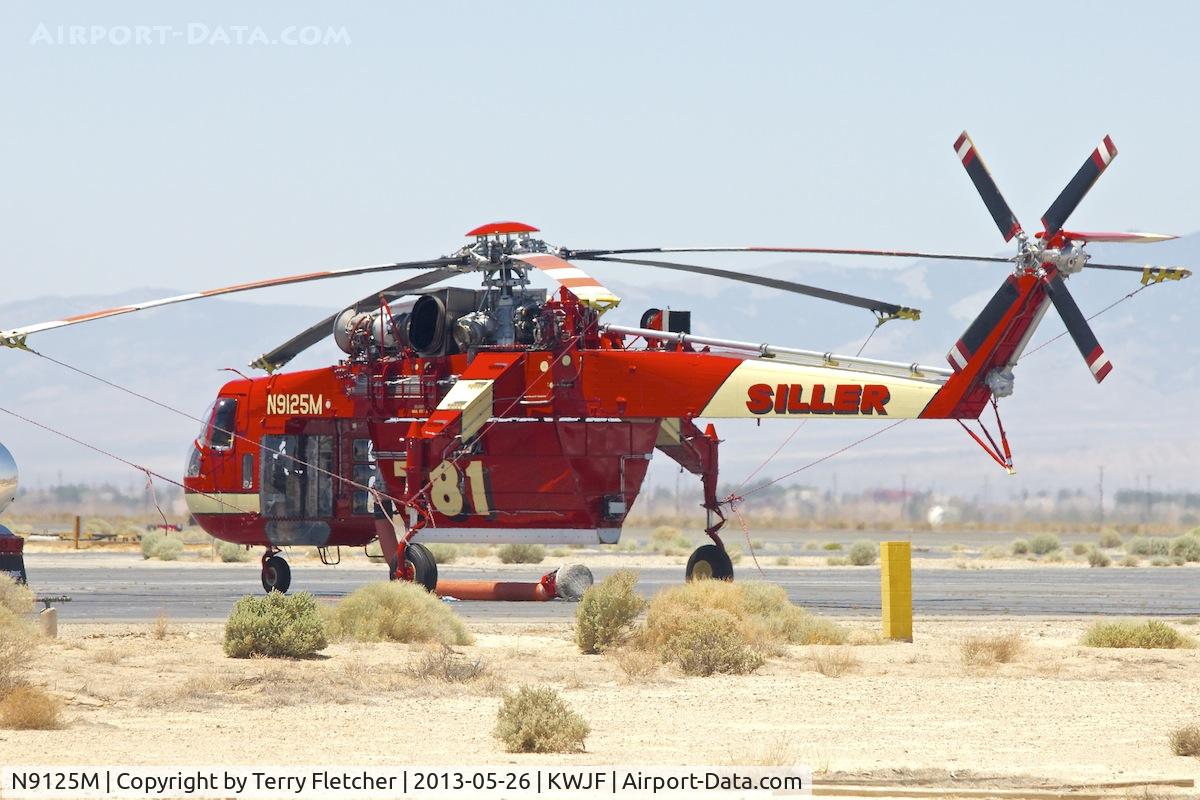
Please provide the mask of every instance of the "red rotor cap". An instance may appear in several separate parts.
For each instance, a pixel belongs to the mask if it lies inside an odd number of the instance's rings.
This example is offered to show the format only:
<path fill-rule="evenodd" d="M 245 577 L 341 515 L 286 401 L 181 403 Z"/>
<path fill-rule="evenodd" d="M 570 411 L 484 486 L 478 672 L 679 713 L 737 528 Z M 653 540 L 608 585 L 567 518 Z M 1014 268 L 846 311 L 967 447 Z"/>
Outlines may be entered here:
<path fill-rule="evenodd" d="M 510 221 L 495 222 L 487 223 L 467 232 L 466 236 L 471 237 L 498 234 L 525 233 L 538 232 L 539 229 L 521 222 Z"/>

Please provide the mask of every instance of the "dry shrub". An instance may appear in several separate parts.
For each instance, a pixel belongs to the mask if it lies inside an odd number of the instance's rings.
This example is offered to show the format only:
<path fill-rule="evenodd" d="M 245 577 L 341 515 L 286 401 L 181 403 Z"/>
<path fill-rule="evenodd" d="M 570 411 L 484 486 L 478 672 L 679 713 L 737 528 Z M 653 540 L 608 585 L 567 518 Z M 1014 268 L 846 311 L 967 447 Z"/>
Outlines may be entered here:
<path fill-rule="evenodd" d="M 1045 533 L 1034 535 L 1029 541 L 1029 548 L 1032 553 L 1039 556 L 1058 551 L 1061 547 L 1061 541 L 1057 535 Z"/>
<path fill-rule="evenodd" d="M 1112 562 L 1111 558 L 1105 553 L 1097 547 L 1093 547 L 1089 549 L 1087 559 L 1090 567 L 1099 568 L 1109 567 Z"/>
<path fill-rule="evenodd" d="M 850 649 L 842 647 L 815 649 L 811 656 L 814 669 L 826 677 L 838 677 L 860 666 L 860 662 Z"/>
<path fill-rule="evenodd" d="M 113 665 L 119 664 L 126 655 L 115 647 L 107 647 L 96 652 L 93 657 L 96 662 L 104 664 Z"/>
<path fill-rule="evenodd" d="M 483 676 L 487 672 L 481 659 L 477 658 L 473 660 L 443 644 L 439 647 L 426 653 L 414 663 L 407 668 L 407 673 L 413 678 L 439 681 L 444 683 L 457 684 L 469 683 Z"/>
<path fill-rule="evenodd" d="M 627 636 L 633 622 L 645 606 L 645 600 L 633 591 L 638 577 L 635 571 L 621 570 L 587 589 L 579 603 L 576 614 L 575 640 L 581 652 L 590 654 L 599 653 L 623 641 Z"/>
<path fill-rule="evenodd" d="M 526 543 L 508 543 L 499 548 L 498 555 L 502 563 L 509 564 L 532 564 L 541 563 L 545 557 L 545 548 L 542 544 Z"/>
<path fill-rule="evenodd" d="M 708 676 L 715 674 L 748 674 L 761 667 L 765 660 L 743 637 L 737 618 L 727 611 L 720 609 L 707 609 L 691 615 L 675 626 L 673 634 L 663 644 L 660 651 L 663 660 L 675 663 L 685 675 Z"/>
<path fill-rule="evenodd" d="M 438 564 L 450 564 L 455 562 L 460 555 L 458 546 L 452 543 L 428 543 L 426 546 Z"/>
<path fill-rule="evenodd" d="M 791 563 L 791 558 L 785 555 L 781 555 L 777 556 L 774 562 L 776 566 L 789 566 Z"/>
<path fill-rule="evenodd" d="M 649 546 L 652 552 L 664 555 L 679 555 L 687 551 L 690 546 L 688 538 L 677 527 L 664 525 L 657 527 L 652 531 L 649 542 Z"/>
<path fill-rule="evenodd" d="M 157 616 L 155 621 L 151 629 L 151 636 L 156 640 L 164 640 L 168 632 L 169 619 L 165 612 L 160 612 Z"/>
<path fill-rule="evenodd" d="M 827 542 L 822 545 L 822 549 L 829 551 L 841 551 L 843 548 L 841 544 L 837 542 Z"/>
<path fill-rule="evenodd" d="M 1025 555 L 1029 553 L 1029 543 L 1023 539 L 1016 539 L 1011 544 L 1010 548 L 1013 555 Z"/>
<path fill-rule="evenodd" d="M 1171 748 L 1173 753 L 1178 756 L 1191 756 L 1200 757 L 1200 725 L 1185 725 L 1170 732 L 1169 739 Z"/>
<path fill-rule="evenodd" d="M 606 655 L 611 656 L 621 670 L 627 680 L 632 681 L 646 680 L 652 677 L 657 673 L 661 663 L 659 655 L 651 651 L 631 646 L 626 646 L 607 650 Z"/>
<path fill-rule="evenodd" d="M 221 561 L 225 563 L 239 563 L 249 561 L 253 554 L 243 546 L 232 542 L 221 542 L 217 548 L 217 553 Z"/>
<path fill-rule="evenodd" d="M 850 563 L 849 559 L 844 557 L 828 557 L 826 560 L 826 565 L 831 567 L 848 566 Z"/>
<path fill-rule="evenodd" d="M 33 659 L 37 641 L 36 636 L 28 624 L 6 608 L 0 605 L 0 697 L 24 684 L 23 673 Z"/>
<path fill-rule="evenodd" d="M 1140 623 L 1127 621 L 1111 622 L 1097 622 L 1087 631 L 1081 642 L 1084 646 L 1106 648 L 1179 649 L 1193 648 L 1196 644 L 1192 638 L 1181 633 L 1166 623 L 1156 620 L 1148 620 Z"/>
<path fill-rule="evenodd" d="M 298 658 L 308 657 L 328 646 L 321 614 L 312 595 L 307 593 L 288 595 L 273 591 L 262 597 L 246 595 L 237 602 L 226 623 L 224 638 L 224 650 L 229 657 L 240 658 L 255 656 Z"/>
<path fill-rule="evenodd" d="M 983 558 L 993 560 L 1003 559 L 1007 557 L 1008 553 L 1004 548 L 997 546 L 992 546 L 983 551 Z"/>
<path fill-rule="evenodd" d="M 21 730 L 52 730 L 62 727 L 61 717 L 62 705 L 60 701 L 39 688 L 32 686 L 18 686 L 0 700 L 0 726 L 10 729 Z"/>
<path fill-rule="evenodd" d="M 1121 536 L 1114 530 L 1106 530 L 1100 536 L 1098 542 L 1100 547 L 1109 549 L 1121 547 L 1123 543 Z"/>
<path fill-rule="evenodd" d="M 793 766 L 800 760 L 792 741 L 784 736 L 777 736 L 752 750 L 736 757 L 730 764 L 738 766 Z"/>
<path fill-rule="evenodd" d="M 553 689 L 522 687 L 518 692 L 504 695 L 497 716 L 497 722 L 493 733 L 504 745 L 508 752 L 528 752 L 541 753 L 582 751 L 590 728 L 580 715 L 570 709 Z"/>
<path fill-rule="evenodd" d="M 1139 567 L 1141 559 L 1135 555 L 1125 555 L 1119 562 L 1120 566 L 1125 567 Z"/>
<path fill-rule="evenodd" d="M 1091 550 L 1091 546 L 1083 542 L 1077 542 L 1072 545 L 1072 553 L 1077 556 L 1086 555 Z"/>
<path fill-rule="evenodd" d="M 878 547 L 874 542 L 867 540 L 862 540 L 854 542 L 849 551 L 849 560 L 852 565 L 859 566 L 868 566 L 874 564 L 878 556 Z"/>
<path fill-rule="evenodd" d="M 26 585 L 19 583 L 7 574 L 0 573 L 0 609 L 6 610 L 16 617 L 28 614 L 33 610 L 35 602 L 34 594 Z"/>
<path fill-rule="evenodd" d="M 1181 558 L 1186 562 L 1200 562 L 1200 535 L 1193 533 L 1189 533 L 1171 540 L 1169 555 L 1177 559 Z"/>
<path fill-rule="evenodd" d="M 446 604 L 417 584 L 404 581 L 369 584 L 353 592 L 327 612 L 327 628 L 332 638 L 365 641 L 432 642 L 450 646 L 472 644 L 473 638 L 462 621 Z"/>
<path fill-rule="evenodd" d="M 994 635 L 969 637 L 960 642 L 960 650 L 963 663 L 968 666 L 988 666 L 1000 663 L 1010 663 L 1019 655 L 1024 645 L 1023 639 L 1015 632 Z"/>
<path fill-rule="evenodd" d="M 845 630 L 790 603 L 781 586 L 760 582 L 695 581 L 663 591 L 650 602 L 645 626 L 638 638 L 641 646 L 659 653 L 664 661 L 673 661 L 690 674 L 711 674 L 715 672 L 749 672 L 761 665 L 762 656 L 777 653 L 783 644 L 844 644 L 847 636 Z"/>

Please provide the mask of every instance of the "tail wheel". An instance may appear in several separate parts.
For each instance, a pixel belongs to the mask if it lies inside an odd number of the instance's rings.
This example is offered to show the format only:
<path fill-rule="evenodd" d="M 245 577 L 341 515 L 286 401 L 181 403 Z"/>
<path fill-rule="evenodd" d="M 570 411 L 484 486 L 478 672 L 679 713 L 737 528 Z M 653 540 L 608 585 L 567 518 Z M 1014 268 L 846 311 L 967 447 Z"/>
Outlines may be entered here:
<path fill-rule="evenodd" d="M 686 577 L 688 581 L 707 579 L 724 580 L 728 581 L 733 580 L 734 574 L 732 561 L 726 551 L 721 547 L 715 544 L 709 544 L 699 547 L 689 558 L 686 569 Z"/>
<path fill-rule="evenodd" d="M 438 570 L 435 558 L 430 550 L 421 543 L 409 542 L 405 549 L 405 568 L 411 574 L 413 582 L 422 585 L 428 592 L 435 592 L 438 580 Z"/>
<path fill-rule="evenodd" d="M 285 593 L 289 590 L 291 578 L 290 568 L 285 559 L 276 555 L 268 558 L 263 562 L 262 573 L 262 584 L 266 592 L 277 591 Z"/>

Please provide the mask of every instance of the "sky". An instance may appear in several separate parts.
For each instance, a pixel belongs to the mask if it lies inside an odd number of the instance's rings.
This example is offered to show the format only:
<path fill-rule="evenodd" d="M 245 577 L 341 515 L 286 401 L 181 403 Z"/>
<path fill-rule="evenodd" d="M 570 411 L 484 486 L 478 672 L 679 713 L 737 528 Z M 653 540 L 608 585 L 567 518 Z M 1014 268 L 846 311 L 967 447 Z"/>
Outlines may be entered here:
<path fill-rule="evenodd" d="M 1029 230 L 1103 135 L 1111 134 L 1121 154 L 1071 220 L 1087 228 L 1191 233 L 1200 229 L 1195 193 L 1200 167 L 1189 146 L 1200 139 L 1200 111 L 1193 100 L 1200 62 L 1194 43 L 1200 7 L 1189 3 L 763 3 L 647 2 L 375 3 L 34 3 L 9 0 L 0 9 L 0 102 L 5 110 L 0 145 L 6 155 L 0 197 L 6 300 L 158 287 L 191 290 L 316 269 L 430 257 L 456 250 L 467 230 L 485 221 L 516 218 L 540 227 L 547 241 L 571 247 L 730 243 L 900 248 L 987 253 L 1008 252 L 951 148 L 967 127 L 1012 206 Z M 243 296 L 253 302 L 333 307 L 377 289 L 378 279 L 359 278 Z M 609 273 L 627 284 L 678 283 L 678 276 L 619 267 Z M 874 294 L 854 276 L 860 262 L 845 258 L 843 290 Z M 34 320 L 0 320 L 0 328 Z"/>

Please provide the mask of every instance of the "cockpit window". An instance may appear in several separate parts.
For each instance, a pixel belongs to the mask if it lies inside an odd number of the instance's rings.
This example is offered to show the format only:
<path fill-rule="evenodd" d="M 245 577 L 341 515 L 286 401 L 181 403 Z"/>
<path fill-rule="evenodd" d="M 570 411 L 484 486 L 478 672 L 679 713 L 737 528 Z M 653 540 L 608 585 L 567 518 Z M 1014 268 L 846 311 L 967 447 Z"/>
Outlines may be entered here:
<path fill-rule="evenodd" d="M 232 446 L 237 412 L 237 400 L 233 398 L 220 398 L 215 405 L 209 430 L 208 444 L 214 449 L 227 450 Z"/>

